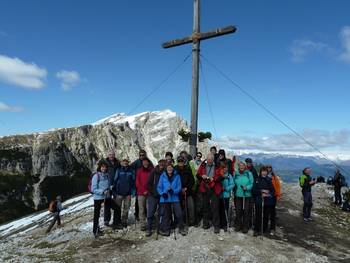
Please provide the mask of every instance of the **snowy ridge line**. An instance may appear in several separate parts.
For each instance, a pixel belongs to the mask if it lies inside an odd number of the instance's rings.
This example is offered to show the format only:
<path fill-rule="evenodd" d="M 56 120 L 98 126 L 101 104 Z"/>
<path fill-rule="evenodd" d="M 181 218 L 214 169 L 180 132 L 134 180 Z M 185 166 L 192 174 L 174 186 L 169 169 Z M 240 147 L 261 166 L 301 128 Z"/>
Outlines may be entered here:
<path fill-rule="evenodd" d="M 48 211 L 41 211 L 29 216 L 24 217 L 5 224 L 0 226 L 0 237 L 8 236 L 20 232 L 20 234 L 27 232 L 36 228 L 52 219 L 51 213 Z M 63 202 L 63 206 L 67 208 L 60 213 L 62 215 L 68 215 L 82 210 L 93 206 L 93 199 L 91 194 L 87 194 L 83 194 Z"/>

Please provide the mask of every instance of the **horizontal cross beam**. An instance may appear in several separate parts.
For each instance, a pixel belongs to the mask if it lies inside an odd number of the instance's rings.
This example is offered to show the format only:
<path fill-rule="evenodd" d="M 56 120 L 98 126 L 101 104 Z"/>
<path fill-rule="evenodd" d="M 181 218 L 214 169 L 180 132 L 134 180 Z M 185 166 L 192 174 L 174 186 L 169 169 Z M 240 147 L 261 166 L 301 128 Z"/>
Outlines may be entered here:
<path fill-rule="evenodd" d="M 190 36 L 179 39 L 172 40 L 168 42 L 163 43 L 162 46 L 164 49 L 169 48 L 186 44 L 201 40 L 204 40 L 224 35 L 233 33 L 237 30 L 235 26 L 227 26 L 229 27 L 219 28 L 208 32 L 202 33 L 195 33 Z"/>

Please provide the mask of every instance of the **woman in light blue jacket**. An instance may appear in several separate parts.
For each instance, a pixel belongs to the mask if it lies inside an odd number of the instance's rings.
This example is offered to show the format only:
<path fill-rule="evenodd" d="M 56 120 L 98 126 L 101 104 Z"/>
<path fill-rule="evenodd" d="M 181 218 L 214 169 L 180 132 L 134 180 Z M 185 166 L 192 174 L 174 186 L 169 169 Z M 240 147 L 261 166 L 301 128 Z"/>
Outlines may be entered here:
<path fill-rule="evenodd" d="M 91 186 L 94 202 L 94 210 L 93 229 L 93 233 L 96 238 L 104 233 L 99 229 L 99 220 L 102 203 L 107 199 L 105 198 L 111 198 L 111 188 L 108 171 L 108 163 L 103 160 L 99 162 L 97 172 L 93 176 L 91 182 Z M 117 211 L 118 210 L 114 209 L 114 216 L 113 221 L 117 220 Z"/>
<path fill-rule="evenodd" d="M 229 215 L 229 207 L 231 195 L 235 184 L 233 178 L 233 177 L 229 172 L 228 167 L 225 162 L 221 163 L 220 164 L 220 168 L 222 172 L 224 179 L 221 183 L 222 183 L 223 192 L 221 193 L 220 198 L 219 206 L 220 216 L 220 227 L 226 232 L 228 227 Z"/>

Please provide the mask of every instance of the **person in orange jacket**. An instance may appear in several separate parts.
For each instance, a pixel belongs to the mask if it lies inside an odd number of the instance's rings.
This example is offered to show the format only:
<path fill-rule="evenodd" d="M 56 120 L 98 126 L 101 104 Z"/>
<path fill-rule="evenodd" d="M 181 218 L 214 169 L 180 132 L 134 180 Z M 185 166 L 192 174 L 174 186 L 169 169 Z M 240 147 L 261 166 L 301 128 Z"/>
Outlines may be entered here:
<path fill-rule="evenodd" d="M 273 204 L 271 208 L 270 228 L 271 233 L 274 233 L 276 226 L 276 209 L 277 201 L 279 201 L 281 197 L 281 184 L 279 176 L 274 172 L 272 167 L 271 165 L 267 165 L 268 172 L 268 176 L 272 179 L 272 183 L 275 191 L 274 190 Z"/>

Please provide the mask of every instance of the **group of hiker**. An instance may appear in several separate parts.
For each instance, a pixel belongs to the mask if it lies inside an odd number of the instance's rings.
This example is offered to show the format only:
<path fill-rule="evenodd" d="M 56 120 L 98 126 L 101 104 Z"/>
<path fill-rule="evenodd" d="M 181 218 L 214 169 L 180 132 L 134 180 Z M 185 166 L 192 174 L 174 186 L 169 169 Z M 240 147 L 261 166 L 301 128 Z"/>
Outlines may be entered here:
<path fill-rule="evenodd" d="M 145 150 L 140 150 L 138 159 L 131 163 L 129 159 L 125 157 L 119 161 L 111 151 L 106 158 L 99 161 L 96 173 L 92 176 L 90 190 L 93 195 L 94 205 L 93 233 L 96 238 L 104 233 L 99 226 L 99 220 L 102 203 L 104 206 L 104 225 L 117 229 L 127 228 L 132 196 L 135 197 L 135 220 L 139 221 L 140 229 L 146 232 L 146 236 L 151 236 L 155 228 L 158 235 L 169 236 L 176 225 L 181 235 L 186 235 L 189 226 L 202 227 L 208 230 L 212 225 L 216 234 L 222 229 L 227 232 L 228 227 L 234 226 L 235 230 L 247 233 L 249 229 L 253 228 L 255 236 L 265 233 L 275 232 L 276 223 L 276 204 L 281 196 L 281 189 L 279 177 L 275 173 L 270 165 L 261 167 L 258 174 L 250 157 L 236 165 L 235 157 L 231 159 L 227 158 L 224 149 L 217 151 L 216 147 L 212 147 L 204 160 L 202 155 L 199 151 L 193 158 L 186 151 L 182 151 L 176 159 L 170 151 L 165 154 L 164 159 L 160 159 L 155 166 L 148 157 Z M 235 217 L 232 216 L 235 209 Z"/>

